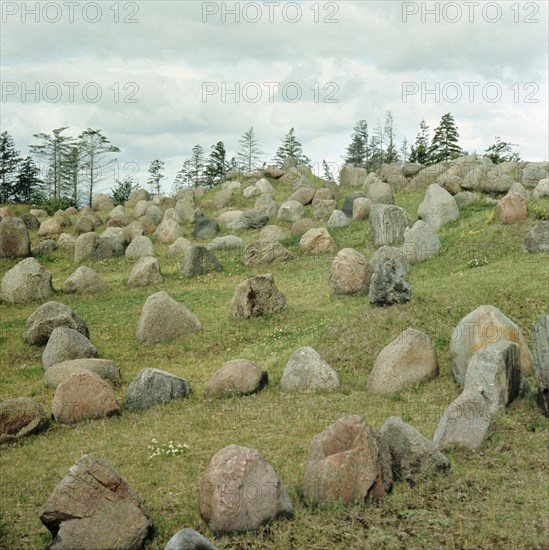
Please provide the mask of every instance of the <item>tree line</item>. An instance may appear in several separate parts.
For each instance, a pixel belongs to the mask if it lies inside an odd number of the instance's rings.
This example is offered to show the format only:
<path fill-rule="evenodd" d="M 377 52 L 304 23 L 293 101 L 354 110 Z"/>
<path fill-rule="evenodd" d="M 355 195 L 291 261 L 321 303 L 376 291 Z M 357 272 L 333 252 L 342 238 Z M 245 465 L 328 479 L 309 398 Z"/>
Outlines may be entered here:
<path fill-rule="evenodd" d="M 90 203 L 97 188 L 110 175 L 117 160 L 112 154 L 120 152 L 100 130 L 88 128 L 75 138 L 66 134 L 67 126 L 52 130 L 51 134 L 39 133 L 33 135 L 37 143 L 30 145 L 31 156 L 21 157 L 9 132 L 0 133 L 0 202 L 43 204 L 48 201 L 77 206 Z M 451 113 L 444 114 L 432 137 L 426 122 L 422 120 L 414 143 L 410 145 L 405 137 L 397 147 L 395 123 L 391 111 L 386 111 L 383 123 L 379 121 L 371 131 L 366 120 L 362 119 L 356 123 L 344 159 L 345 163 L 372 171 L 378 170 L 383 164 L 413 162 L 427 166 L 456 158 L 467 153 L 460 147 L 458 128 Z M 187 187 L 212 187 L 223 181 L 230 172 L 252 172 L 265 166 L 264 153 L 252 126 L 240 138 L 235 156 L 228 159 L 224 143 L 220 141 L 211 146 L 209 155 L 199 143 L 192 148 L 190 156 L 184 160 L 172 184 L 172 191 Z M 279 168 L 302 164 L 311 167 L 311 160 L 304 154 L 302 145 L 296 136 L 295 129 L 291 128 L 284 137 L 272 161 Z M 516 146 L 497 137 L 494 143 L 483 154 L 495 163 L 521 160 L 512 147 Z M 165 162 L 156 158 L 150 163 L 147 182 L 153 193 L 160 194 L 165 174 Z M 121 181 L 116 178 L 111 194 L 117 203 L 123 203 L 131 191 L 138 186 L 132 175 Z M 324 159 L 322 163 L 323 179 L 336 181 L 337 177 L 329 163 Z"/>

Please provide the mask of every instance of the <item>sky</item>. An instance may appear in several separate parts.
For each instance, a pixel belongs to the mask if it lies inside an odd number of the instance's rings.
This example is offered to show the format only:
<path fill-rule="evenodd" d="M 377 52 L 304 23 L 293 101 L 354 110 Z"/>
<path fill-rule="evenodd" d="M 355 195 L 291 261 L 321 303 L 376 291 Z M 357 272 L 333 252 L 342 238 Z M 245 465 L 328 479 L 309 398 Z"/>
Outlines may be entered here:
<path fill-rule="evenodd" d="M 116 180 L 130 175 L 145 185 L 151 160 L 160 159 L 166 163 L 163 190 L 169 193 L 176 173 L 197 143 L 208 153 L 216 142 L 223 141 L 229 156 L 234 155 L 242 134 L 252 126 L 264 152 L 263 160 L 269 164 L 291 126 L 317 173 L 323 160 L 340 167 L 356 121 L 365 118 L 372 130 L 388 109 L 394 116 L 397 141 L 414 141 L 422 118 L 433 132 L 444 113 L 451 112 L 459 129 L 460 145 L 467 151 L 481 153 L 498 137 L 514 144 L 525 161 L 548 161 L 548 100 L 548 2 L 486 2 L 315 1 L 297 2 L 200 2 L 190 1 L 12 2 L 2 0 L 0 44 L 1 109 L 0 129 L 13 135 L 17 149 L 26 154 L 35 134 L 68 125 L 66 133 L 75 136 L 88 127 L 99 129 L 121 150 L 111 173 L 105 175 L 99 190 L 108 190 Z"/>

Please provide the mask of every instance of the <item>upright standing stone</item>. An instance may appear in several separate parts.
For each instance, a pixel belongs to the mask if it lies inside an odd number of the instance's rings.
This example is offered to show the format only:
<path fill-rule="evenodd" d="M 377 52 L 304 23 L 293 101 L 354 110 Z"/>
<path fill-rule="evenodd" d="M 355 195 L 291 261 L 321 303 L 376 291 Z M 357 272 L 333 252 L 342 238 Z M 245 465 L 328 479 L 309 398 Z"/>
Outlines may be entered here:
<path fill-rule="evenodd" d="M 30 256 L 30 240 L 28 230 L 23 220 L 16 217 L 7 217 L 0 220 L 0 257 L 11 258 L 25 257 Z"/>
<path fill-rule="evenodd" d="M 397 206 L 380 204 L 375 204 L 371 207 L 369 219 L 371 231 L 371 235 L 374 246 L 379 247 L 385 245 L 401 244 L 403 242 L 405 230 L 411 225 L 410 219 L 405 210 Z"/>
<path fill-rule="evenodd" d="M 532 348 L 533 366 L 538 382 L 538 402 L 547 417 L 549 414 L 549 314 L 545 314 L 540 316 L 534 324 L 532 331 Z"/>
<path fill-rule="evenodd" d="M 53 294 L 52 282 L 52 274 L 42 267 L 36 259 L 31 257 L 22 260 L 5 273 L 0 284 L 0 299 L 12 304 L 25 303 L 42 300 L 47 298 Z"/>

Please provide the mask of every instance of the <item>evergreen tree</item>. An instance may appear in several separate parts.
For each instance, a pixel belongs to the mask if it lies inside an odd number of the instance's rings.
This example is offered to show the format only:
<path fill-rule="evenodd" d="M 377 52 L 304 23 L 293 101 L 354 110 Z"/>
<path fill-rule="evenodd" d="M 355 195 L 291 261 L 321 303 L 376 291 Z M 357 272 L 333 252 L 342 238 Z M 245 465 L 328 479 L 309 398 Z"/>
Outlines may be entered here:
<path fill-rule="evenodd" d="M 190 171 L 189 174 L 190 182 L 192 187 L 196 188 L 204 184 L 204 152 L 203 147 L 197 144 L 193 147 L 189 167 Z"/>
<path fill-rule="evenodd" d="M 183 188 L 192 186 L 191 181 L 191 163 L 190 158 L 184 161 L 181 169 L 177 173 L 173 183 L 173 189 L 174 193 Z"/>
<path fill-rule="evenodd" d="M 395 132 L 394 119 L 392 114 L 390 110 L 385 112 L 384 135 L 387 146 L 385 153 L 383 157 L 383 162 L 390 164 L 398 162 L 399 158 L 397 149 L 395 143 Z"/>
<path fill-rule="evenodd" d="M 345 163 L 360 167 L 365 167 L 369 164 L 370 158 L 369 159 L 370 153 L 368 127 L 366 120 L 362 119 L 355 125 L 351 143 L 346 152 Z"/>
<path fill-rule="evenodd" d="M 75 206 L 79 206 L 79 172 L 81 168 L 80 161 L 80 147 L 72 145 L 70 148 L 62 165 L 62 173 L 63 187 L 70 194 L 72 202 Z"/>
<path fill-rule="evenodd" d="M 39 170 L 30 156 L 26 156 L 20 163 L 13 190 L 13 201 L 20 203 L 30 203 L 41 195 L 41 185 L 42 181 L 39 178 Z"/>
<path fill-rule="evenodd" d="M 157 159 L 152 161 L 148 170 L 150 175 L 147 182 L 151 187 L 152 192 L 157 195 L 161 195 L 161 190 L 160 181 L 166 176 L 162 173 L 163 169 L 164 171 L 165 163 Z"/>
<path fill-rule="evenodd" d="M 420 124 L 420 130 L 416 137 L 416 141 L 412 146 L 409 161 L 417 163 L 424 165 L 428 164 L 429 158 L 428 159 L 429 137 L 429 128 L 424 119 Z"/>
<path fill-rule="evenodd" d="M 0 136 L 0 202 L 7 203 L 14 193 L 14 188 L 16 181 L 16 176 L 18 165 L 20 161 L 19 152 L 15 148 L 14 140 L 6 130 Z"/>
<path fill-rule="evenodd" d="M 495 164 L 499 164 L 505 162 L 517 162 L 521 160 L 519 153 L 512 150 L 512 148 L 518 145 L 503 141 L 502 142 L 500 137 L 496 136 L 495 143 L 487 148 L 484 156 L 488 158 Z"/>
<path fill-rule="evenodd" d="M 304 164 L 310 167 L 310 160 L 307 156 L 303 154 L 301 143 L 296 139 L 294 127 L 293 129 L 292 127 L 285 137 L 275 156 L 275 159 L 277 166 L 282 167 L 289 158 L 292 161 L 297 165 Z"/>
<path fill-rule="evenodd" d="M 442 116 L 439 126 L 436 129 L 430 146 L 428 150 L 428 162 L 432 164 L 453 159 L 458 157 L 463 154 L 462 148 L 458 145 L 459 133 L 453 117 L 450 112 Z"/>
<path fill-rule="evenodd" d="M 408 157 L 409 153 L 409 146 L 408 141 L 406 137 L 404 137 L 401 143 L 400 152 L 400 157 L 403 164 L 407 162 Z"/>
<path fill-rule="evenodd" d="M 322 161 L 323 171 L 323 179 L 327 181 L 335 181 L 335 178 L 334 178 L 331 170 L 329 164 L 324 160 Z"/>
<path fill-rule="evenodd" d="M 206 183 L 209 187 L 213 187 L 225 177 L 227 167 L 226 160 L 226 153 L 223 141 L 219 141 L 218 143 L 212 146 L 212 150 L 205 169 L 205 175 Z"/>
<path fill-rule="evenodd" d="M 247 172 L 251 172 L 256 169 L 259 164 L 260 157 L 263 153 L 256 138 L 253 126 L 246 132 L 245 132 L 239 141 L 239 148 L 236 154 L 236 162 L 239 169 Z"/>
<path fill-rule="evenodd" d="M 108 158 L 107 155 L 121 151 L 118 147 L 111 145 L 109 140 L 100 131 L 89 128 L 81 133 L 78 139 L 78 145 L 80 157 L 80 163 L 82 170 L 82 177 L 88 188 L 88 204 L 91 205 L 92 198 L 97 185 L 106 178 L 108 169 L 116 159 Z"/>
<path fill-rule="evenodd" d="M 112 190 L 111 197 L 116 205 L 123 205 L 128 200 L 130 195 L 132 191 L 138 188 L 138 184 L 134 182 L 133 178 L 131 176 L 127 176 L 123 181 L 117 180 L 115 185 Z"/>
<path fill-rule="evenodd" d="M 384 127 L 379 120 L 370 139 L 370 161 L 367 167 L 368 171 L 374 171 L 380 168 L 385 160 L 384 151 L 385 138 Z"/>

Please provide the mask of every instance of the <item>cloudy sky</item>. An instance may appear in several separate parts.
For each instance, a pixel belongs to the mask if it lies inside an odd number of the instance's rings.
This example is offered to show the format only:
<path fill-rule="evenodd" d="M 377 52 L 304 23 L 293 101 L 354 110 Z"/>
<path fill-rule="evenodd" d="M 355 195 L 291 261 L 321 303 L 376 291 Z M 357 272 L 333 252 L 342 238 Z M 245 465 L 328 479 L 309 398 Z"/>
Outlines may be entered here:
<path fill-rule="evenodd" d="M 232 156 L 243 133 L 253 125 L 268 163 L 288 130 L 293 126 L 306 154 L 317 164 L 325 160 L 340 165 L 355 122 L 364 117 L 372 128 L 391 109 L 396 123 L 397 140 L 414 140 L 422 118 L 434 129 L 445 112 L 452 112 L 459 128 L 461 146 L 470 152 L 482 152 L 498 136 L 515 144 L 525 160 L 548 160 L 548 2 L 461 2 L 337 1 L 278 2 L 110 1 L 100 2 L 2 2 L 1 63 L 1 131 L 11 132 L 18 148 L 25 154 L 34 134 L 67 125 L 72 136 L 89 127 L 100 130 L 120 149 L 118 178 L 134 173 L 145 184 L 151 159 L 166 161 L 165 191 L 170 190 L 175 174 L 196 143 L 208 150 L 221 139 Z M 113 184 L 114 173 L 101 184 L 104 189 Z"/>

